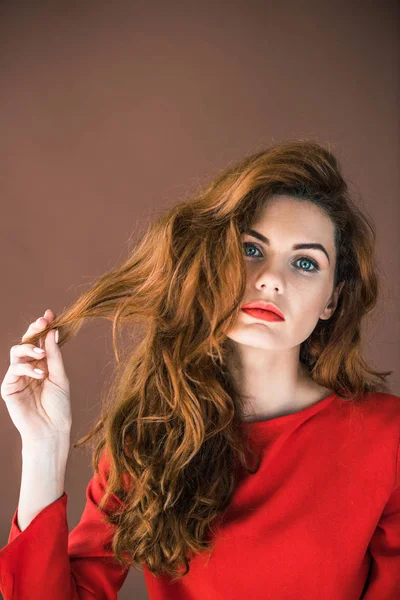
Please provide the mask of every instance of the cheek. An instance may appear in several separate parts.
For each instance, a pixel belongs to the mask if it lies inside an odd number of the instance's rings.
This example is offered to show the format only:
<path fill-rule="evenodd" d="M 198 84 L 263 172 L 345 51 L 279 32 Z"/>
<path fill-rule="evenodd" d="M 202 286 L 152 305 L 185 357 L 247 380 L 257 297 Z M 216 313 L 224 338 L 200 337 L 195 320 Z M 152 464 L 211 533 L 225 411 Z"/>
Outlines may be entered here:
<path fill-rule="evenodd" d="M 329 300 L 327 302 L 327 293 L 325 288 L 323 291 L 319 285 L 317 290 L 315 285 L 308 285 L 306 290 L 304 285 L 301 290 L 292 286 L 288 296 L 289 300 L 288 305 L 288 317 L 293 327 L 299 332 L 303 332 L 306 337 L 312 332 L 317 324 L 324 309 Z"/>
<path fill-rule="evenodd" d="M 309 309 L 305 309 L 300 313 L 293 314 L 287 325 L 287 329 L 286 334 L 288 339 L 290 339 L 289 346 L 295 346 L 299 345 L 310 337 L 318 324 L 321 312 L 315 309 L 315 307 L 310 307 Z"/>
<path fill-rule="evenodd" d="M 293 320 L 301 326 L 309 328 L 310 327 L 315 327 L 325 307 L 325 296 L 313 296 L 312 294 L 308 294 L 306 298 L 302 298 L 302 301 L 290 303 L 291 309 L 291 313 Z"/>

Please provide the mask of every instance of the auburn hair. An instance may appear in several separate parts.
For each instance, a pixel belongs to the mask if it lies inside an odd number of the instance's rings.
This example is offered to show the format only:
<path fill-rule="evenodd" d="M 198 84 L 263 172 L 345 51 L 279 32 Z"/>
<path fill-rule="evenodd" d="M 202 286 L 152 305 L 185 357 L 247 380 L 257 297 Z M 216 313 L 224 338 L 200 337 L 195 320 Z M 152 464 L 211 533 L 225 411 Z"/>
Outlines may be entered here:
<path fill-rule="evenodd" d="M 139 240 L 128 244 L 128 258 L 98 278 L 72 305 L 59 314 L 47 328 L 24 342 L 35 343 L 51 329 L 58 328 L 60 347 L 78 332 L 85 321 L 99 317 L 113 321 L 112 334 L 116 365 L 109 383 L 103 390 L 100 417 L 91 431 L 72 445 L 74 449 L 92 439 L 92 463 L 96 474 L 103 450 L 111 460 L 106 490 L 98 508 L 103 509 L 113 494 L 123 503 L 123 510 L 105 515 L 107 521 L 116 526 L 111 547 L 117 561 L 124 566 L 145 564 L 152 574 L 168 574 L 175 581 L 188 573 L 193 555 L 212 550 L 217 528 L 232 499 L 240 467 L 254 474 L 260 464 L 250 465 L 251 450 L 240 427 L 243 401 L 228 372 L 226 359 L 233 346 L 226 334 L 238 318 L 246 289 L 246 268 L 241 237 L 273 195 L 283 194 L 316 204 L 334 223 L 336 256 L 334 287 L 344 281 L 336 309 L 330 319 L 318 321 L 311 335 L 301 344 L 300 359 L 314 381 L 355 404 L 367 392 L 388 391 L 385 379 L 393 372 L 376 372 L 363 360 L 361 350 L 361 323 L 377 303 L 379 283 L 375 252 L 376 234 L 373 221 L 352 197 L 337 160 L 329 148 L 306 138 L 281 142 L 247 156 L 217 173 L 210 183 L 201 186 L 154 218 Z M 29 385 L 42 385 L 36 380 Z"/>

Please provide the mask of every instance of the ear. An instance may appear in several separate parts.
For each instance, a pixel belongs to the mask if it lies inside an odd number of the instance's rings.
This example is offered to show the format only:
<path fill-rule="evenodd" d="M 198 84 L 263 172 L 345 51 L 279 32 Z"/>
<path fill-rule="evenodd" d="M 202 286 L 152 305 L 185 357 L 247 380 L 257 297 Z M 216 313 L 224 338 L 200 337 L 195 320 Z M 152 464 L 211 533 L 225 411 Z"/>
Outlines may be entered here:
<path fill-rule="evenodd" d="M 323 311 L 320 316 L 321 319 L 326 320 L 330 318 L 336 309 L 340 293 L 344 285 L 345 281 L 343 281 L 338 284 L 331 297 L 328 304 Z"/>

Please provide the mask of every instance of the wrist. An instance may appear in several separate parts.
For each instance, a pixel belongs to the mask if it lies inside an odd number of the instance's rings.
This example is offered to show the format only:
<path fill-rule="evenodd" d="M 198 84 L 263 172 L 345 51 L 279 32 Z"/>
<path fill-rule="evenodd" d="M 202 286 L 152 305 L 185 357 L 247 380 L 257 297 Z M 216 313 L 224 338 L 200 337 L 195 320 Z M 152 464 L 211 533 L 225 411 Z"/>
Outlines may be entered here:
<path fill-rule="evenodd" d="M 70 431 L 65 433 L 58 433 L 48 437 L 44 438 L 22 438 L 22 451 L 29 449 L 30 450 L 40 449 L 44 448 L 53 449 L 69 447 L 70 445 Z"/>
<path fill-rule="evenodd" d="M 51 438 L 23 440 L 21 452 L 24 463 L 33 462 L 37 464 L 44 463 L 51 463 L 56 465 L 65 466 L 67 461 L 70 449 L 70 435 L 64 435 L 60 436 L 58 435 Z"/>

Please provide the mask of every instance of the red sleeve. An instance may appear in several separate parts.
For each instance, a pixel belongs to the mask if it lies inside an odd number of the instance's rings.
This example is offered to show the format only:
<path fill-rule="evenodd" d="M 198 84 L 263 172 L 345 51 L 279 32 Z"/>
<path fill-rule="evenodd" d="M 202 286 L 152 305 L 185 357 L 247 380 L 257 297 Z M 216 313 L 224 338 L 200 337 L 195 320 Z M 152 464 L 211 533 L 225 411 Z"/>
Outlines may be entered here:
<path fill-rule="evenodd" d="M 378 523 L 369 545 L 369 550 L 371 554 L 371 568 L 365 595 L 363 595 L 363 600 L 379 600 L 400 598 L 400 444 L 397 456 L 397 475 L 394 489 L 382 515 Z"/>
<path fill-rule="evenodd" d="M 7 545 L 0 550 L 0 590 L 5 600 L 42 600 L 47 597 L 59 600 L 116 600 L 118 591 L 122 586 L 128 573 L 129 567 L 123 569 L 106 545 L 110 544 L 115 527 L 102 521 L 101 517 L 120 507 L 122 502 L 116 495 L 111 496 L 103 512 L 98 509 L 98 503 L 104 494 L 109 464 L 103 451 L 99 463 L 99 476 L 95 472 L 86 489 L 86 504 L 78 525 L 69 533 L 66 511 L 67 499 L 66 493 L 42 510 L 21 533 L 17 523 L 17 508 L 13 517 Z"/>

